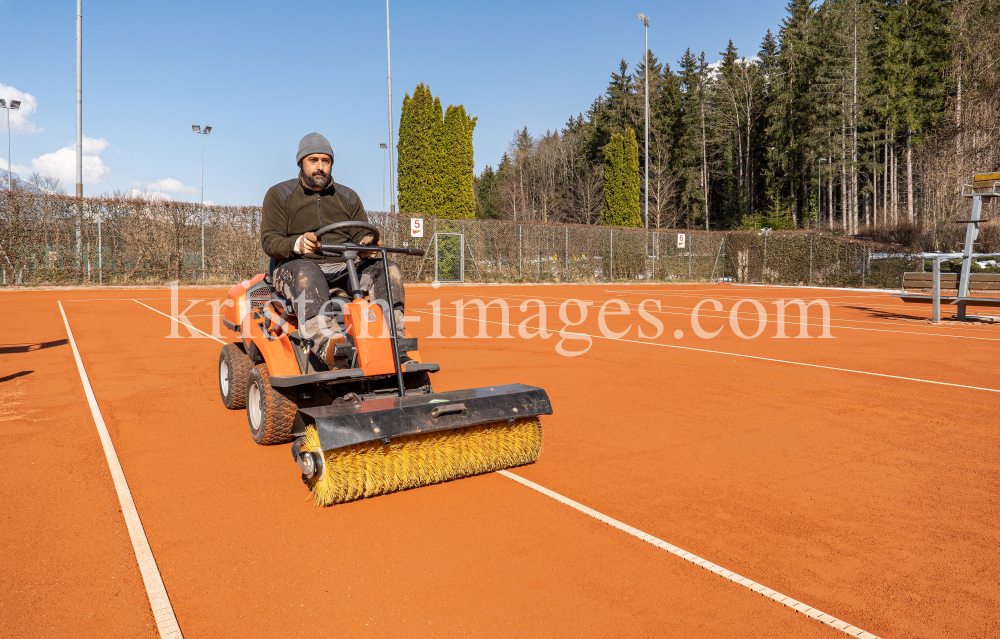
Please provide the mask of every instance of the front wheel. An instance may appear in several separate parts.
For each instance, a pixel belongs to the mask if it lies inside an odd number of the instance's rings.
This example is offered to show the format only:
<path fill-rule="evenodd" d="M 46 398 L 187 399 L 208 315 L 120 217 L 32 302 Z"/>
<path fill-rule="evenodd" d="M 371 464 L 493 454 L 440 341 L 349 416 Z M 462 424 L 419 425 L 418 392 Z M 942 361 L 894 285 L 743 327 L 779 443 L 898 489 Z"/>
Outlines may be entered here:
<path fill-rule="evenodd" d="M 250 371 L 253 367 L 253 363 L 238 345 L 234 343 L 225 344 L 221 351 L 218 364 L 219 390 L 224 406 L 232 410 L 238 410 L 246 407 L 247 387 Z"/>
<path fill-rule="evenodd" d="M 266 445 L 287 443 L 293 439 L 291 434 L 297 411 L 296 405 L 271 387 L 266 364 L 259 364 L 250 371 L 246 398 L 248 423 L 251 435 L 256 443 Z"/>

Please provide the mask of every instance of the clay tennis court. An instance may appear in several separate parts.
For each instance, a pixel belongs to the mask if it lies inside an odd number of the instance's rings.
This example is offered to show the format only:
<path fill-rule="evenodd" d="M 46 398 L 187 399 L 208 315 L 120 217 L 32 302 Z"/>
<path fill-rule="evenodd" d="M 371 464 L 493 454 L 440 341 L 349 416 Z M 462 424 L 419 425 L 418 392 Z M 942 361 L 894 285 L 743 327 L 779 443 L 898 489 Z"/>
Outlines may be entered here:
<path fill-rule="evenodd" d="M 538 461 L 510 473 L 736 574 L 729 579 L 501 474 L 490 474 L 325 508 L 314 507 L 287 446 L 259 447 L 249 437 L 245 415 L 222 407 L 217 388 L 218 341 L 202 336 L 173 339 L 169 289 L 3 291 L 8 329 L 0 349 L 0 505 L 0 635 L 16 637 L 156 637 L 157 629 L 58 303 L 63 307 L 179 625 L 186 637 L 453 637 L 835 637 L 866 632 L 879 637 L 986 637 L 1000 634 L 1000 552 L 996 524 L 1000 499 L 1000 441 L 994 421 L 1000 390 L 996 364 L 1000 326 L 928 322 L 930 308 L 906 306 L 886 292 L 708 285 L 410 287 L 406 299 L 409 324 L 426 359 L 440 363 L 434 390 L 520 382 L 545 388 L 555 413 L 543 419 L 545 447 Z M 775 339 L 776 299 L 828 300 L 832 339 L 822 339 L 818 307 L 810 309 L 809 339 L 799 339 L 798 310 L 788 308 L 787 339 Z M 729 311 L 740 299 L 756 299 L 766 308 L 768 324 L 756 340 L 736 336 Z M 489 307 L 482 339 L 476 309 L 465 309 L 464 338 L 456 338 L 455 299 L 508 300 L 511 339 L 501 339 L 505 321 L 498 306 Z M 200 299 L 186 315 L 195 327 L 212 334 L 210 301 L 225 297 L 223 288 L 180 290 L 181 309 Z M 568 299 L 594 302 L 563 347 L 587 352 L 573 358 L 558 354 L 561 304 Z M 524 339 L 517 325 L 539 311 L 528 299 L 544 301 L 550 337 Z M 837 621 L 826 624 L 735 581 L 749 580 Z M 629 314 L 606 317 L 606 327 L 621 339 L 602 336 L 597 309 L 612 298 L 625 301 Z M 742 332 L 753 335 L 760 319 L 753 304 L 743 303 L 737 315 Z M 705 298 L 720 302 L 700 307 L 701 325 L 718 336 L 702 340 L 692 331 L 691 309 Z M 638 304 L 658 299 L 662 334 L 638 314 Z M 436 300 L 441 336 L 433 339 Z"/>

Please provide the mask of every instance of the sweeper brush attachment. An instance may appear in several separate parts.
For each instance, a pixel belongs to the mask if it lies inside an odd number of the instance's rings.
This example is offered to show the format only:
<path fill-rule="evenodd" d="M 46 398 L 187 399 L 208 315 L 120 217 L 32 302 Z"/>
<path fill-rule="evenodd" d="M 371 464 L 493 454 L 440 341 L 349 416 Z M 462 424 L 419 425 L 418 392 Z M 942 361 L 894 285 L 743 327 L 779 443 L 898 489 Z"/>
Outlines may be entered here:
<path fill-rule="evenodd" d="M 542 429 L 539 416 L 553 412 L 547 394 L 540 388 L 518 384 L 373 399 L 365 401 L 344 401 L 336 404 L 299 409 L 306 426 L 304 436 L 293 445 L 292 452 L 317 505 L 324 506 L 446 481 L 535 462 L 542 449 Z"/>
<path fill-rule="evenodd" d="M 534 462 L 542 449 L 542 428 L 537 417 L 515 420 L 513 424 L 505 421 L 466 427 L 448 431 L 417 434 L 393 440 L 387 445 L 380 440 L 322 452 L 319 435 L 315 427 L 308 427 L 301 445 L 301 453 L 322 454 L 322 466 L 314 477 L 305 479 L 317 506 L 325 506 L 480 474 Z"/>

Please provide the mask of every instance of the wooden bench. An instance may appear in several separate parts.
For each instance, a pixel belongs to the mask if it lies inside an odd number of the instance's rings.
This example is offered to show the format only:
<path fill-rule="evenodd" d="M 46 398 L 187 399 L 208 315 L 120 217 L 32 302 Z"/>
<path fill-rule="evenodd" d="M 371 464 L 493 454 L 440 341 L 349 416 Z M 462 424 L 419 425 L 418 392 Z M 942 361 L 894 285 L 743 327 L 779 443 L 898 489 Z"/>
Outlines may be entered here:
<path fill-rule="evenodd" d="M 940 273 L 940 287 L 942 292 L 940 304 L 957 305 L 959 319 L 965 319 L 965 306 L 1000 307 L 1000 297 L 980 296 L 970 295 L 975 291 L 981 292 L 1000 291 L 1000 274 L 986 273 L 971 273 L 969 283 L 970 296 L 962 297 L 957 296 L 959 273 Z M 933 288 L 933 273 L 911 272 L 904 273 L 901 294 L 893 295 L 908 303 L 919 303 L 930 304 L 934 303 Z M 947 290 L 951 295 L 943 294 Z"/>

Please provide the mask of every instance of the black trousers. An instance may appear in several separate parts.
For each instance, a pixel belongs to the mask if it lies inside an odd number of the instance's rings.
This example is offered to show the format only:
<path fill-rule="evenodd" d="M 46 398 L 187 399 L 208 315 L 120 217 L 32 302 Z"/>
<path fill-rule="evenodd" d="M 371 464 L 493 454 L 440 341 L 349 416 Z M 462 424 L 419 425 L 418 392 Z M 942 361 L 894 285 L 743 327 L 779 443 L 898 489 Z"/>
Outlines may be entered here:
<path fill-rule="evenodd" d="M 350 293 L 346 263 L 320 264 L 308 259 L 295 259 L 281 263 L 274 271 L 272 278 L 275 289 L 283 296 L 293 302 L 300 324 L 311 320 L 319 314 L 321 309 L 331 298 L 330 291 L 338 288 Z M 356 265 L 361 290 L 370 292 L 373 302 L 379 302 L 386 309 L 387 297 L 387 279 L 381 259 L 361 258 Z M 398 335 L 403 335 L 402 319 L 405 306 L 405 294 L 401 272 L 397 264 L 389 260 L 389 273 Z"/>

